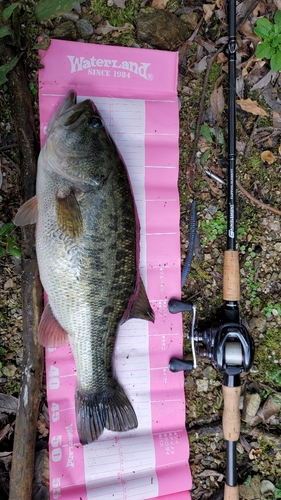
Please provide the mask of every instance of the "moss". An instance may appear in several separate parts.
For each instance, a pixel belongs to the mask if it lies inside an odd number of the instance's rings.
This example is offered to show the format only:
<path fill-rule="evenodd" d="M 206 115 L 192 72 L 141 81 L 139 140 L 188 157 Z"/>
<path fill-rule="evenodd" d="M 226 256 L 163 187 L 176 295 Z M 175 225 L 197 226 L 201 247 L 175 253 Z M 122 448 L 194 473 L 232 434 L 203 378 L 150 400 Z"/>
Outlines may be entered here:
<path fill-rule="evenodd" d="M 256 348 L 255 359 L 255 363 L 259 369 L 259 373 L 252 375 L 257 381 L 262 383 L 265 382 L 270 384 L 274 388 L 280 391 L 281 385 L 281 366 L 273 361 L 279 361 L 281 358 L 281 334 L 280 329 L 276 328 L 269 328 L 266 333 L 264 337 Z"/>
<path fill-rule="evenodd" d="M 139 10 L 141 2 L 140 0 L 127 0 L 125 9 L 118 8 L 115 4 L 111 5 L 105 0 L 92 0 L 92 9 L 94 13 L 100 14 L 103 18 L 107 19 L 112 26 L 122 26 L 126 23 L 130 23 L 133 24 L 136 13 Z"/>

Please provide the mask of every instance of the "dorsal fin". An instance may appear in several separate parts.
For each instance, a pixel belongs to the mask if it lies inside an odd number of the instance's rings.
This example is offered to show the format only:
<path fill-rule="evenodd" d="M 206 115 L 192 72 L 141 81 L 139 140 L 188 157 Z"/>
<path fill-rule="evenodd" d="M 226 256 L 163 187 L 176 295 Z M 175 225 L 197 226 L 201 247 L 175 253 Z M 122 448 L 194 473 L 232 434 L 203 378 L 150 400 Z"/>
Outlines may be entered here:
<path fill-rule="evenodd" d="M 79 205 L 76 198 L 74 190 L 70 189 L 68 193 L 63 196 L 57 194 L 56 199 L 56 211 L 58 224 L 62 231 L 63 231 L 69 236 L 73 238 L 80 236 L 82 232 L 83 226 L 81 213 Z"/>
<path fill-rule="evenodd" d="M 33 224 L 37 222 L 38 210 L 38 203 L 37 196 L 34 196 L 23 204 L 19 209 L 16 215 L 14 220 L 14 224 L 18 226 L 24 226 L 29 224 Z"/>
<path fill-rule="evenodd" d="M 153 309 L 151 308 L 144 286 L 142 280 L 140 279 L 139 291 L 136 300 L 135 300 L 129 313 L 128 317 L 124 318 L 124 322 L 128 319 L 137 318 L 142 319 L 153 322 L 155 318 Z"/>

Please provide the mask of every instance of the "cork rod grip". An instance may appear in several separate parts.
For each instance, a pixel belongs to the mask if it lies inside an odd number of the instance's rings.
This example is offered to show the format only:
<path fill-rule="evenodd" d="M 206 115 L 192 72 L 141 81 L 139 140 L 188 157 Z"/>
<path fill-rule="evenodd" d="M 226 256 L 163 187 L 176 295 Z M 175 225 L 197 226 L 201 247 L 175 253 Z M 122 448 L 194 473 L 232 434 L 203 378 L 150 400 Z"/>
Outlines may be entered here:
<path fill-rule="evenodd" d="M 224 252 L 224 259 L 223 282 L 223 299 L 226 301 L 240 301 L 240 277 L 239 260 L 239 256 L 237 251 L 232 251 L 228 250 Z"/>
<path fill-rule="evenodd" d="M 226 484 L 225 483 L 224 494 L 224 500 L 239 500 L 239 492 L 238 485 L 234 486 L 230 486 Z"/>
<path fill-rule="evenodd" d="M 224 399 L 223 422 L 223 428 L 224 438 L 228 441 L 238 441 L 240 434 L 240 418 L 239 403 L 241 391 L 241 386 L 237 387 L 232 387 L 222 386 L 222 390 Z"/>

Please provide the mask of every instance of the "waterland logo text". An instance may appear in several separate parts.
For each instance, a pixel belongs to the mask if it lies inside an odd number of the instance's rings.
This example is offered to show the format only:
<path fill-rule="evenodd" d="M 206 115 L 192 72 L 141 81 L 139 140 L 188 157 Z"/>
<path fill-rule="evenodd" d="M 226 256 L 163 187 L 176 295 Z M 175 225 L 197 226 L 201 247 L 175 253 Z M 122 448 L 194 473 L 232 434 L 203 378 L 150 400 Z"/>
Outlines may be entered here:
<path fill-rule="evenodd" d="M 68 55 L 67 58 L 69 59 L 71 66 L 71 73 L 73 73 L 84 70 L 88 70 L 88 74 L 96 76 L 114 76 L 110 74 L 110 70 L 113 69 L 116 76 L 116 70 L 120 70 L 122 72 L 126 72 L 133 73 L 140 76 L 146 80 L 152 80 L 154 76 L 150 73 L 147 73 L 148 67 L 152 64 L 143 62 L 139 63 L 132 61 L 120 61 L 113 59 L 105 59 L 97 58 L 93 56 L 91 59 L 87 59 L 84 57 L 77 57 Z"/>

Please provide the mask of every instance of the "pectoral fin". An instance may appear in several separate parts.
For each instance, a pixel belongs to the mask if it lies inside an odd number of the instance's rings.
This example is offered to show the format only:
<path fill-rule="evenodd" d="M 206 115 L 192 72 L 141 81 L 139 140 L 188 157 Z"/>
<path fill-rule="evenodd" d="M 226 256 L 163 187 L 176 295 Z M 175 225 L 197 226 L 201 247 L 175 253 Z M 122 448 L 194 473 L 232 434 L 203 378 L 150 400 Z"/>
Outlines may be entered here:
<path fill-rule="evenodd" d="M 56 199 L 56 212 L 58 224 L 62 231 L 63 231 L 69 236 L 75 238 L 80 236 L 82 232 L 83 226 L 81 213 L 79 205 L 76 198 L 75 193 L 72 188 L 68 193 L 62 196 L 58 192 Z"/>
<path fill-rule="evenodd" d="M 124 319 L 127 320 L 125 319 L 138 318 L 143 319 L 149 321 L 154 322 L 155 319 L 154 312 L 151 307 L 144 287 L 142 280 L 140 279 L 139 293 L 130 311 L 128 317 Z"/>
<path fill-rule="evenodd" d="M 14 220 L 14 224 L 18 226 L 24 226 L 29 224 L 33 224 L 37 222 L 38 208 L 38 203 L 37 196 L 34 196 L 22 205 L 19 209 L 16 215 Z"/>
<path fill-rule="evenodd" d="M 39 324 L 38 333 L 38 339 L 40 344 L 45 347 L 60 347 L 68 343 L 68 336 L 67 332 L 63 329 L 54 316 L 49 304 L 47 304 L 44 310 Z"/>

